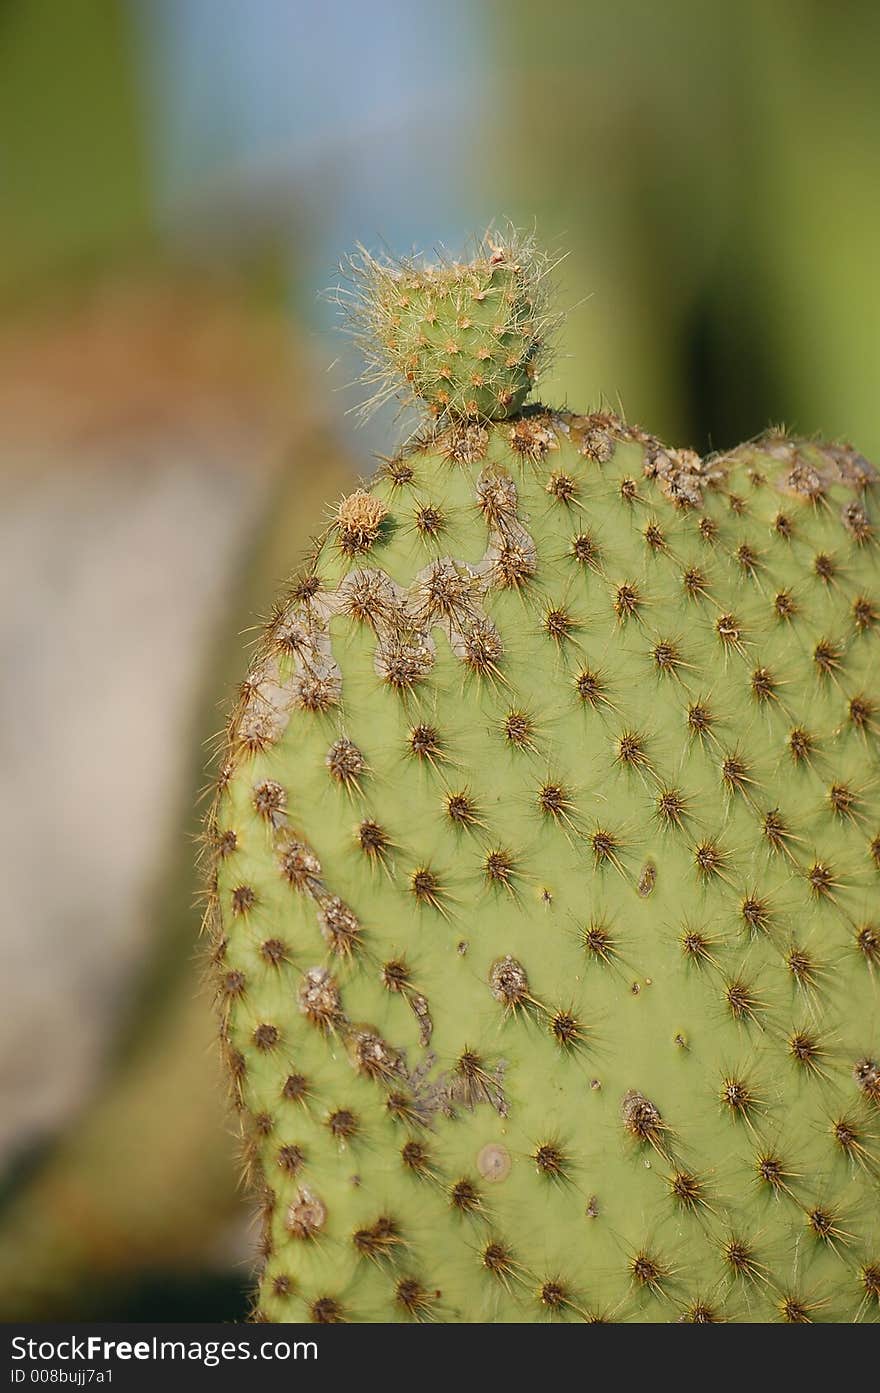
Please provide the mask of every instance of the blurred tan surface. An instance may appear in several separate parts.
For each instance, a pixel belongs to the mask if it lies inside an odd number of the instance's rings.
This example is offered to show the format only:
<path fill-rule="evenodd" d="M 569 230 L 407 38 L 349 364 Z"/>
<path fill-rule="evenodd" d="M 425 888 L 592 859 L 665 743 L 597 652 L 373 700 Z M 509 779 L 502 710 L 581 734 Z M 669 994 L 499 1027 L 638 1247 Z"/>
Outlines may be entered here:
<path fill-rule="evenodd" d="M 279 324 L 253 315 L 228 287 L 106 284 L 72 306 L 7 328 L 0 346 L 0 761 L 3 772 L 0 833 L 4 871 L 3 958 L 7 1007 L 0 1018 L 0 1158 L 70 1116 L 93 1084 L 107 1038 L 128 1005 L 130 984 L 155 933 L 153 894 L 160 864 L 176 826 L 193 759 L 193 722 L 206 662 L 234 578 L 280 467 L 315 425 Z"/>
<path fill-rule="evenodd" d="M 0 1309 L 7 1317 L 67 1314 L 76 1285 L 168 1271 L 236 1268 L 250 1259 L 249 1211 L 235 1191 L 238 1166 L 217 1054 L 211 1005 L 200 986 L 193 808 L 208 760 L 207 738 L 223 724 L 218 698 L 243 672 L 247 627 L 302 556 L 326 495 L 343 489 L 350 472 L 311 401 L 307 367 L 275 320 L 257 317 L 231 293 L 155 286 L 106 288 L 61 319 L 26 329 L 0 348 L 4 512 L 0 528 L 5 583 L 0 591 L 2 757 L 13 791 L 0 816 L 9 915 L 3 933 L 11 986 L 0 1030 L 2 1139 L 10 1155 L 31 1138 L 68 1126 L 65 1134 L 21 1184 L 0 1221 Z M 114 1048 L 121 1024 L 129 1043 L 117 1061 Z"/>

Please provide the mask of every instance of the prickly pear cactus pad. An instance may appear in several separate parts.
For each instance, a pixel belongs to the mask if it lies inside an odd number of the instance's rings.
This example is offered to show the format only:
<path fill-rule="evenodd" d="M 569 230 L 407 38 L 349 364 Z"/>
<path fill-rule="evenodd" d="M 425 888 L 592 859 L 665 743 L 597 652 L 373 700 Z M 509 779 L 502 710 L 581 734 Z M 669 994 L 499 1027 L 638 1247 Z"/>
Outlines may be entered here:
<path fill-rule="evenodd" d="M 255 1314 L 266 1321 L 876 1321 L 880 1312 L 880 688 L 880 580 L 876 473 L 850 446 L 801 442 L 778 432 L 708 460 L 668 446 L 606 411 L 586 415 L 522 405 L 543 335 L 531 316 L 540 289 L 515 246 L 484 246 L 472 266 L 377 268 L 371 309 L 379 345 L 428 404 L 433 424 L 335 509 L 313 558 L 277 605 L 240 692 L 208 828 L 210 923 L 222 1038 L 262 1216 L 262 1274 Z"/>

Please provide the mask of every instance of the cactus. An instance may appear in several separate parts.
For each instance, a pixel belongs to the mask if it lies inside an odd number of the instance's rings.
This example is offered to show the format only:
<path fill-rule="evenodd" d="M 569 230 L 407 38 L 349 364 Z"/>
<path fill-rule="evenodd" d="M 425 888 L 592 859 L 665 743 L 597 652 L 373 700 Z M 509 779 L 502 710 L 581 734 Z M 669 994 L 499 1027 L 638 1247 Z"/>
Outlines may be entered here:
<path fill-rule="evenodd" d="M 779 431 L 714 458 L 667 446 L 606 410 L 586 415 L 522 404 L 555 323 L 542 294 L 546 267 L 528 245 L 485 240 L 470 265 L 360 264 L 359 324 L 374 332 L 370 376 L 400 373 L 431 422 L 335 511 L 311 559 L 275 609 L 241 689 L 208 826 L 210 924 L 222 1040 L 263 1223 L 257 1319 L 273 1321 L 876 1321 L 880 1299 L 880 1036 L 878 1024 L 880 822 L 876 472 L 851 446 L 801 442 Z"/>

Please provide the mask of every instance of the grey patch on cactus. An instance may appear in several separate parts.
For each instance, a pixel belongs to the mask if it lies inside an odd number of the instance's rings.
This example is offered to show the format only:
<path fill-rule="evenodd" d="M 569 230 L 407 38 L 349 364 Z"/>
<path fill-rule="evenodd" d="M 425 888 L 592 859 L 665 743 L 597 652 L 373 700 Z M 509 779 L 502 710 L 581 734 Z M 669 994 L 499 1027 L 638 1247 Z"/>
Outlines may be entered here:
<path fill-rule="evenodd" d="M 286 793 L 280 784 L 273 780 L 264 780 L 254 786 L 253 793 L 254 806 L 259 814 L 266 818 L 274 825 L 279 825 L 286 813 Z"/>
<path fill-rule="evenodd" d="M 302 1186 L 289 1207 L 284 1225 L 295 1238 L 304 1239 L 314 1238 L 324 1227 L 327 1217 L 327 1210 L 322 1200 L 311 1189 Z"/>
<path fill-rule="evenodd" d="M 702 505 L 704 488 L 718 483 L 723 477 L 723 471 L 717 464 L 702 460 L 694 451 L 685 449 L 674 450 L 663 447 L 659 443 L 651 445 L 647 451 L 644 472 L 646 477 L 658 480 L 664 496 L 677 505 L 696 508 Z"/>
<path fill-rule="evenodd" d="M 409 1005 L 418 1023 L 419 1029 L 419 1043 L 425 1049 L 430 1043 L 433 1031 L 433 1024 L 427 999 L 419 993 L 414 993 L 407 996 Z"/>
<path fill-rule="evenodd" d="M 334 1027 L 344 1020 L 341 1009 L 341 1001 L 338 984 L 329 971 L 323 967 L 315 966 L 305 971 L 298 995 L 299 1009 L 314 1022 L 325 1029 Z"/>
<path fill-rule="evenodd" d="M 521 963 L 509 954 L 493 963 L 490 973 L 490 985 L 493 997 L 508 1009 L 513 1010 L 529 999 L 529 984 L 527 975 Z"/>
<path fill-rule="evenodd" d="M 499 1183 L 504 1181 L 510 1173 L 512 1162 L 510 1154 L 506 1147 L 500 1143 L 487 1143 L 480 1150 L 476 1159 L 476 1167 L 482 1178 L 492 1183 Z"/>
<path fill-rule="evenodd" d="M 637 891 L 640 896 L 645 897 L 649 896 L 652 892 L 656 884 L 657 872 L 656 864 L 648 860 L 643 867 L 640 874 L 637 885 Z"/>
<path fill-rule="evenodd" d="M 321 711 L 342 699 L 342 676 L 331 647 L 328 623 L 335 614 L 369 611 L 369 621 L 376 636 L 375 671 L 392 686 L 403 691 L 425 678 L 434 666 L 436 647 L 430 628 L 440 627 L 457 658 L 478 670 L 492 668 L 502 652 L 498 630 L 482 609 L 481 599 L 499 579 L 499 561 L 513 549 L 525 570 L 534 571 L 538 557 L 533 539 L 517 515 L 517 489 L 509 476 L 480 477 L 478 498 L 494 491 L 497 496 L 491 512 L 488 545 L 483 558 L 473 566 L 450 557 L 439 558 L 417 574 L 409 588 L 402 587 L 381 570 L 356 570 L 345 576 L 335 591 L 328 591 L 304 601 L 293 600 L 275 621 L 275 635 L 296 635 L 296 645 L 289 648 L 295 664 L 289 685 L 281 681 L 278 660 L 262 660 L 249 674 L 248 693 L 239 727 L 244 743 L 261 746 L 278 741 L 288 725 L 291 709 L 297 705 Z M 328 754 L 328 767 L 335 773 L 334 762 Z"/>
<path fill-rule="evenodd" d="M 776 486 L 780 491 L 813 500 L 821 498 L 833 484 L 841 484 L 860 492 L 878 477 L 877 471 L 864 457 L 849 446 L 833 444 L 808 444 L 772 434 L 761 438 L 760 443 L 765 452 L 787 466 L 787 472 L 776 479 Z M 738 453 L 748 450 L 749 446 L 741 446 Z"/>

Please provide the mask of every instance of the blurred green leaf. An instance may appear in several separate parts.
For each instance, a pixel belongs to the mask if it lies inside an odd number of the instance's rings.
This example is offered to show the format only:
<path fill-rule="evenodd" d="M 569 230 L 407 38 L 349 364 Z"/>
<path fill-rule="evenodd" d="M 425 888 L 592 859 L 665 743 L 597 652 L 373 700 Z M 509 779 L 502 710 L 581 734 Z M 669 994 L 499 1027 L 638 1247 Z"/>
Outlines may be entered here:
<path fill-rule="evenodd" d="M 133 71 L 133 53 L 126 6 L 115 0 L 6 0 L 0 13 L 0 295 L 31 292 L 42 277 L 103 261 L 148 235 L 151 227 L 148 166 Z"/>

